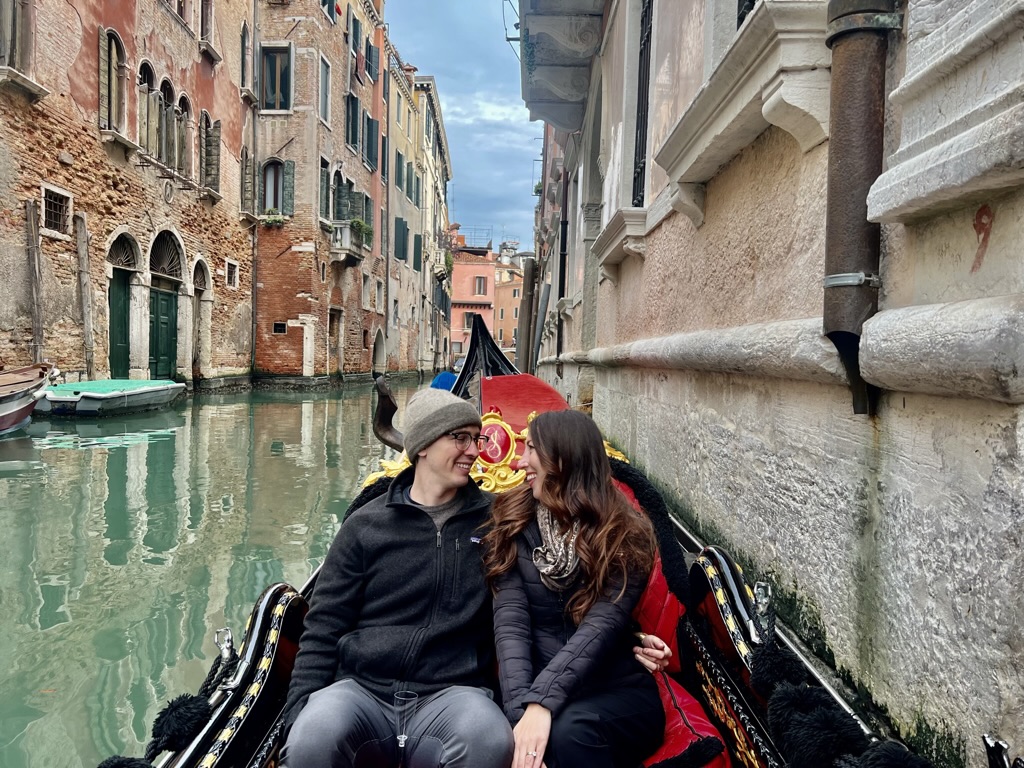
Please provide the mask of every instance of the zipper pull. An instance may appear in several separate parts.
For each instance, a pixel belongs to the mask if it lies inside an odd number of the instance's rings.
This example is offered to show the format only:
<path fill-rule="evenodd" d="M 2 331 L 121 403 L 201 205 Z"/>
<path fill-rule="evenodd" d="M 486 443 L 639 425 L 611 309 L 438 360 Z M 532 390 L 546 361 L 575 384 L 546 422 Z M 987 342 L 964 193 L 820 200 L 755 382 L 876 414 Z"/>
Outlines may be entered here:
<path fill-rule="evenodd" d="M 460 543 L 458 539 L 456 539 L 455 546 L 456 551 L 457 553 L 460 549 Z"/>
<path fill-rule="evenodd" d="M 439 530 L 437 533 L 437 545 L 436 543 L 437 548 L 441 548 L 442 545 L 441 540 L 441 533 Z"/>

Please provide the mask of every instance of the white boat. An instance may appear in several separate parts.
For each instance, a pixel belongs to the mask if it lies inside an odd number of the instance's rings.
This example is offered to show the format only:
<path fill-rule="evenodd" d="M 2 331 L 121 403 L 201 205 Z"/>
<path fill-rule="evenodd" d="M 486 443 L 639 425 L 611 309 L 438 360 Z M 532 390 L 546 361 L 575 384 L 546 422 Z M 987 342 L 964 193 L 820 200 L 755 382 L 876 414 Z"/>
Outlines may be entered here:
<path fill-rule="evenodd" d="M 98 380 L 60 384 L 49 388 L 36 407 L 37 413 L 59 416 L 106 416 L 160 409 L 169 406 L 185 389 L 185 384 L 167 380 Z"/>
<path fill-rule="evenodd" d="M 39 398 L 43 395 L 56 369 L 48 363 L 41 363 L 7 371 L 0 371 L 0 435 L 19 429 L 28 423 Z"/>

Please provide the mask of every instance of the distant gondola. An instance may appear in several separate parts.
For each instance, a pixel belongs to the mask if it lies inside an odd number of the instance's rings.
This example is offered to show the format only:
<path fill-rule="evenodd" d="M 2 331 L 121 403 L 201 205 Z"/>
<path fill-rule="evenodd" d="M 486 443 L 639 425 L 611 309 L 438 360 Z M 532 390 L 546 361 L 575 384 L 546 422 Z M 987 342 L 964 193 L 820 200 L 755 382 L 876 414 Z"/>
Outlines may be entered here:
<path fill-rule="evenodd" d="M 660 586 L 677 610 L 643 618 L 677 648 L 671 677 L 695 698 L 719 733 L 730 765 L 748 768 L 819 767 L 925 768 L 932 765 L 899 742 L 881 737 L 867 716 L 854 710 L 776 625 L 767 584 L 748 585 L 739 566 L 719 547 L 705 547 L 668 513 L 661 495 L 644 475 L 609 446 L 608 451 L 617 481 L 654 523 L 661 562 L 648 590 Z M 105 760 L 101 768 L 140 768 L 149 764 L 178 768 L 275 768 L 283 738 L 281 717 L 308 602 L 317 578 L 316 572 L 299 590 L 285 583 L 268 586 L 252 610 L 237 655 L 228 640 L 217 639 L 222 651 L 199 695 L 176 698 L 157 718 L 145 761 L 119 757 Z M 472 476 L 485 490 L 501 493 L 521 483 L 524 475 L 513 464 L 531 414 L 569 407 L 557 391 L 531 375 L 519 373 L 493 341 L 480 316 L 476 316 L 466 363 L 451 390 L 480 404 L 484 431 L 491 439 Z M 391 422 L 398 409 L 382 376 L 373 429 L 382 442 L 401 451 L 401 434 Z M 406 463 L 404 455 L 397 462 L 382 462 L 383 470 L 367 478 L 362 492 L 350 505 L 348 513 L 380 494 Z M 647 763 L 664 768 L 698 768 L 703 764 L 692 751 L 687 758 L 656 756 Z M 991 767 L 1011 768 L 1006 744 L 985 736 Z M 1024 768 L 1019 757 L 1012 768 Z"/>

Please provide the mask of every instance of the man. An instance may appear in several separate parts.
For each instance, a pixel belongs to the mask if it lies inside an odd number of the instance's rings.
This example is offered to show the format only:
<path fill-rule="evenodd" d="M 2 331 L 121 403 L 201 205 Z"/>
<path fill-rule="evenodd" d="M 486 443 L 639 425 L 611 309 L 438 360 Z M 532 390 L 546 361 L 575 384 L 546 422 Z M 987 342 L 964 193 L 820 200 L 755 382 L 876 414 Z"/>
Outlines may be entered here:
<path fill-rule="evenodd" d="M 413 465 L 396 477 L 386 493 L 350 514 L 330 548 L 315 586 L 289 690 L 286 719 L 292 725 L 282 753 L 282 765 L 291 768 L 346 768 L 396 765 L 398 758 L 394 693 L 407 690 L 420 695 L 408 728 L 406 767 L 508 768 L 513 752 L 512 729 L 488 688 L 494 672 L 492 607 L 481 564 L 480 527 L 488 520 L 491 498 L 470 481 L 469 473 L 479 454 L 481 419 L 474 406 L 445 390 L 429 389 L 415 393 L 406 407 L 404 447 Z"/>

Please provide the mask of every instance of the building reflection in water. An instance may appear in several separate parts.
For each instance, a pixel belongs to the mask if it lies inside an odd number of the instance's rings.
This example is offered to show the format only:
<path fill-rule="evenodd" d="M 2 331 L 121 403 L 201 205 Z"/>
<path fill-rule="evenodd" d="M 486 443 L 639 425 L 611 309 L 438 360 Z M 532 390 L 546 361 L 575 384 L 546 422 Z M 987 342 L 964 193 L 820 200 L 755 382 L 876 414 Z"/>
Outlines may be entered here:
<path fill-rule="evenodd" d="M 372 437 L 372 394 L 369 387 L 330 393 L 261 393 L 200 396 L 180 410 L 91 422 L 34 421 L 25 435 L 0 448 L 0 603 L 0 653 L 8 662 L 0 672 L 0 764 L 6 768 L 95 765 L 112 753 L 141 756 L 155 712 L 171 697 L 197 690 L 217 652 L 211 638 L 216 629 L 229 625 L 238 638 L 258 594 L 270 583 L 284 580 L 300 586 L 323 558 L 348 505 L 381 457 L 394 455 Z M 400 409 L 414 389 L 396 388 Z"/>

